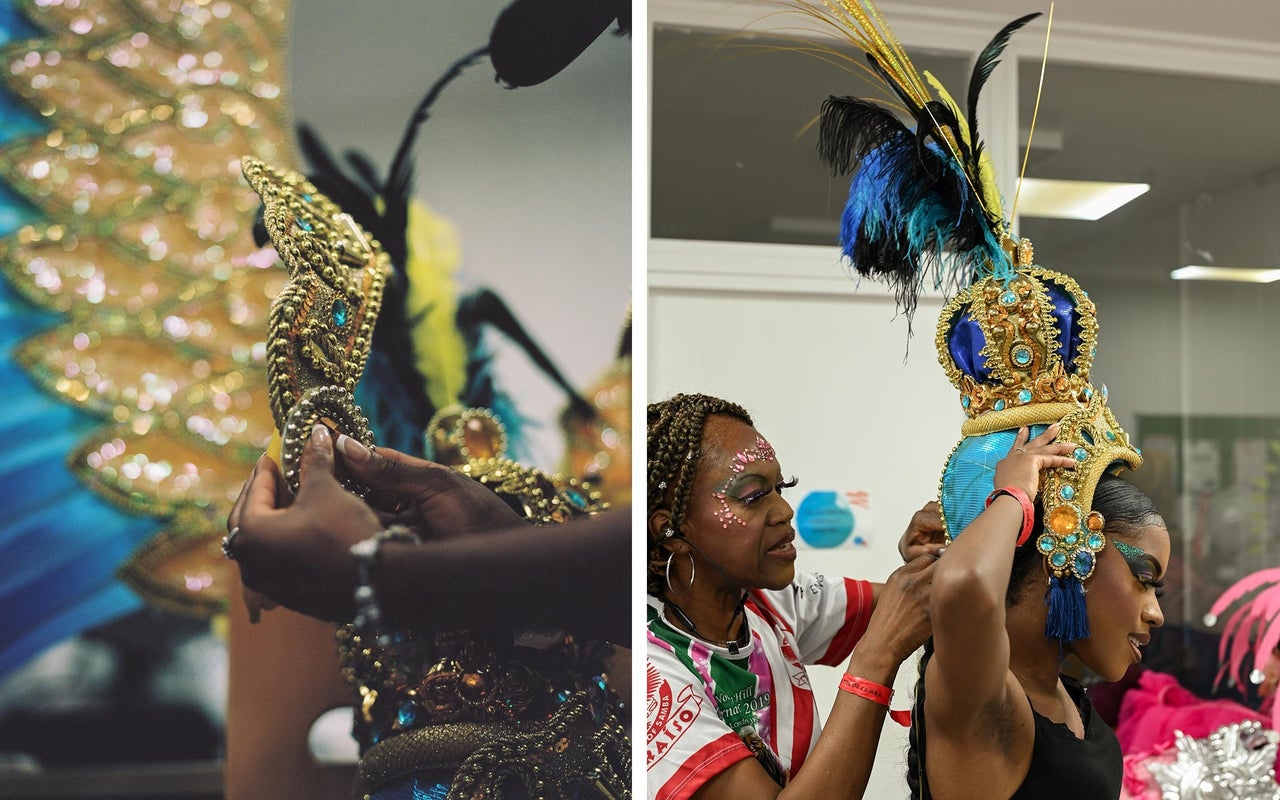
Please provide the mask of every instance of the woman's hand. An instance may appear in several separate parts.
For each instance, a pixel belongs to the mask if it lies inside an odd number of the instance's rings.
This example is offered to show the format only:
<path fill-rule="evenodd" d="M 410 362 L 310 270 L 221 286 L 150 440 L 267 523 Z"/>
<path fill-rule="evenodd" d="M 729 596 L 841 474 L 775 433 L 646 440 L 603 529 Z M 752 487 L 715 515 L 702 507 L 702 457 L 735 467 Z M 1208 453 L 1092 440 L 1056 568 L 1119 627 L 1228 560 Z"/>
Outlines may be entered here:
<path fill-rule="evenodd" d="M 915 558 L 892 573 L 878 594 L 875 610 L 868 625 L 867 635 L 877 635 L 876 646 L 885 647 L 898 665 L 905 660 L 933 634 L 929 613 L 929 599 L 939 548 L 935 545 L 930 551 Z"/>
<path fill-rule="evenodd" d="M 335 477 L 334 455 L 330 431 L 318 424 L 305 446 L 300 460 L 300 486 L 296 497 L 288 504 L 285 483 L 277 465 L 267 457 L 260 458 L 228 517 L 228 529 L 236 531 L 231 547 L 247 592 L 251 620 L 257 620 L 257 601 L 254 592 L 308 615 L 331 620 L 350 619 L 354 610 L 353 593 L 357 580 L 351 545 L 373 536 L 385 526 L 363 500 L 343 488 Z"/>
<path fill-rule="evenodd" d="M 399 524 L 407 526 L 422 538 L 445 538 L 512 528 L 526 521 L 491 490 L 456 470 L 386 448 L 371 450 L 345 435 L 340 435 L 336 444 L 346 475 L 371 489 L 365 499 L 376 510 L 384 525 Z"/>
<path fill-rule="evenodd" d="M 1028 498 L 1035 498 L 1038 491 L 1042 470 L 1074 467 L 1077 463 L 1072 456 L 1076 446 L 1069 442 L 1054 442 L 1060 427 L 1058 423 L 1054 423 L 1038 436 L 1029 440 L 1029 429 L 1025 427 L 1019 429 L 1010 452 L 995 467 L 994 488 L 1017 487 L 1026 492 Z"/>
<path fill-rule="evenodd" d="M 920 556 L 933 553 L 945 544 L 945 534 L 940 504 L 936 501 L 929 501 L 920 509 L 915 512 L 899 542 L 898 549 L 905 564 Z"/>

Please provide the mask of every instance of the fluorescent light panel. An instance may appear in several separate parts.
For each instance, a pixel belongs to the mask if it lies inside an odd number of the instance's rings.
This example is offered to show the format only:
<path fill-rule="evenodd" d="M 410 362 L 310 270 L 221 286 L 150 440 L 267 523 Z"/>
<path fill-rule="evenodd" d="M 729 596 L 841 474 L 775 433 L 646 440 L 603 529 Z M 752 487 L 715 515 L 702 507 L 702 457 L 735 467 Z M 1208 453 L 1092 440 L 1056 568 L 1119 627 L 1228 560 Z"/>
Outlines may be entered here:
<path fill-rule="evenodd" d="M 1280 269 L 1241 268 L 1194 265 L 1190 265 L 1171 271 L 1171 277 L 1176 280 L 1202 280 L 1265 283 L 1270 283 L 1280 280 Z"/>
<path fill-rule="evenodd" d="M 1017 210 L 1020 216 L 1063 219 L 1097 220 L 1150 190 L 1149 184 L 1025 178 L 1022 183 Z"/>

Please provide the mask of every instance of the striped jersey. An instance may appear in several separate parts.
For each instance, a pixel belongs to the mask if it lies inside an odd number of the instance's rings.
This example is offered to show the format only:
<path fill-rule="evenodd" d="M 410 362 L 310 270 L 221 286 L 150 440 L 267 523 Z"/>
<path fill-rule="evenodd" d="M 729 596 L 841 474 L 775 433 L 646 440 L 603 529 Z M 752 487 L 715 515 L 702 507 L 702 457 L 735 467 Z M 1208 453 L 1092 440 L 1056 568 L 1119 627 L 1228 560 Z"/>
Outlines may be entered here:
<path fill-rule="evenodd" d="M 733 655 L 728 649 L 693 638 L 667 621 L 660 598 L 648 597 L 646 691 L 647 711 L 646 782 L 651 800 L 685 800 L 715 775 L 743 759 L 754 756 L 782 786 L 802 766 L 821 729 L 805 664 L 840 665 L 847 659 L 866 628 L 874 606 L 871 583 L 845 578 L 829 580 L 820 574 L 797 572 L 792 585 L 784 590 L 751 590 L 744 607 L 750 640 Z"/>

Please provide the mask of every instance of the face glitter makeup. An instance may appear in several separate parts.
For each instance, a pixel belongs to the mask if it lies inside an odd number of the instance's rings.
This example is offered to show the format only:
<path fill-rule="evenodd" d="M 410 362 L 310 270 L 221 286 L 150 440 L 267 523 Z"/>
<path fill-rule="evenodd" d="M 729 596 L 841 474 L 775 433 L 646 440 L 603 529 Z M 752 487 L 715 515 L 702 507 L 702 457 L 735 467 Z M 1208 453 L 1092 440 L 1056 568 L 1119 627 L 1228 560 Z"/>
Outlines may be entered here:
<path fill-rule="evenodd" d="M 745 527 L 746 522 L 735 514 L 729 507 L 727 490 L 734 478 L 745 470 L 747 466 L 758 461 L 776 462 L 776 453 L 771 445 L 762 437 L 757 435 L 755 445 L 735 454 L 731 464 L 733 475 L 724 481 L 711 493 L 720 503 L 722 507 L 713 514 L 721 522 L 722 528 L 727 529 L 731 521 Z"/>

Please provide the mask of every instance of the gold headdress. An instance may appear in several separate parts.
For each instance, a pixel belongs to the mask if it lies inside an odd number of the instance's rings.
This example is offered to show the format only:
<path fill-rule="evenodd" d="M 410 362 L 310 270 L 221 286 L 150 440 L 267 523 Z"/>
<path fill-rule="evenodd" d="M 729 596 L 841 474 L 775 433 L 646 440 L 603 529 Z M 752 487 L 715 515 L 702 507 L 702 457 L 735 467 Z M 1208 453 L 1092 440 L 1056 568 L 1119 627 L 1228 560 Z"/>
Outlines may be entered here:
<path fill-rule="evenodd" d="M 369 446 L 373 437 L 354 400 L 354 392 L 366 362 L 386 280 L 391 272 L 389 257 L 359 225 L 297 172 L 276 170 L 258 160 L 246 157 L 241 163 L 246 179 L 263 200 L 265 226 L 291 278 L 271 306 L 267 347 L 268 387 L 272 412 L 281 435 L 281 462 L 285 478 L 295 491 L 298 485 L 298 458 L 314 424 L 323 421 Z"/>
<path fill-rule="evenodd" d="M 953 385 L 961 391 L 961 404 L 969 418 L 961 428 L 965 437 L 952 452 L 942 478 L 941 495 L 948 540 L 959 534 L 981 511 L 986 494 L 991 491 L 991 468 L 1008 450 L 1018 427 L 1060 423 L 1058 441 L 1075 443 L 1076 468 L 1046 471 L 1041 488 L 1043 532 L 1035 542 L 1055 577 L 1085 581 L 1093 572 L 1097 552 L 1105 545 L 1102 515 L 1090 509 L 1094 489 L 1103 472 L 1122 466 L 1137 468 L 1142 461 L 1106 404 L 1106 389 L 1094 390 L 1088 375 L 1096 349 L 1097 326 L 1095 305 L 1072 278 L 1020 261 L 1032 257 L 1029 241 L 1023 240 L 1014 277 L 1006 283 L 991 277 L 981 279 L 951 300 L 941 313 L 936 341 L 940 360 Z"/>
<path fill-rule="evenodd" d="M 866 54 L 869 72 L 893 93 L 892 107 L 915 123 L 913 129 L 886 107 L 855 97 L 830 97 L 822 107 L 819 152 L 837 174 L 854 173 L 842 220 L 841 249 L 860 274 L 884 277 L 899 288 L 899 302 L 911 313 L 921 283 L 930 272 L 940 284 L 948 275 L 966 287 L 942 310 L 936 341 L 940 359 L 969 418 L 941 476 L 941 501 L 949 539 L 960 534 L 985 506 L 996 462 L 1007 454 L 1019 427 L 1061 423 L 1057 441 L 1074 443 L 1075 467 L 1048 471 L 1041 484 L 1044 530 L 1035 543 L 1053 573 L 1046 635 L 1068 642 L 1088 635 L 1082 582 L 1091 575 L 1104 542 L 1102 517 L 1089 507 L 1101 473 L 1121 466 L 1138 467 L 1142 460 L 1089 380 L 1097 333 L 1095 305 L 1071 278 L 1034 265 L 1030 242 L 1012 240 L 976 123 L 977 98 L 1013 33 L 1039 15 L 1029 14 L 1005 26 L 978 56 L 967 92 L 967 115 L 934 76 L 917 72 L 878 9 L 870 0 L 833 0 L 820 6 L 796 0 L 798 9 L 837 31 Z"/>

